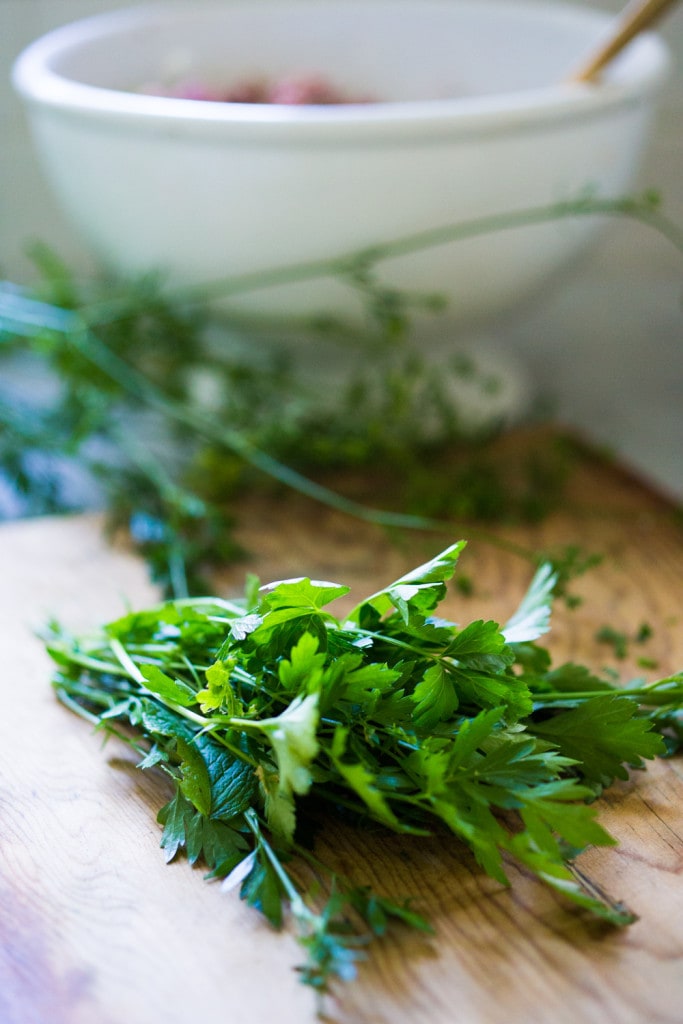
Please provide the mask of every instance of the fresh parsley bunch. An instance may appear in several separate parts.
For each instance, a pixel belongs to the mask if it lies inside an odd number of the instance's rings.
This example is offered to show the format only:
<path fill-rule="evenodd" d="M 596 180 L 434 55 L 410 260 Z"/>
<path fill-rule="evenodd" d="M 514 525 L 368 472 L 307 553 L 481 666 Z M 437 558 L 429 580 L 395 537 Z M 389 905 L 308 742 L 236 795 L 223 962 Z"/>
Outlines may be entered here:
<path fill-rule="evenodd" d="M 331 884 L 323 908 L 297 880 L 296 864 L 306 860 L 322 869 L 304 840 L 307 822 L 324 804 L 400 833 L 423 837 L 445 828 L 471 849 L 482 869 L 505 886 L 505 858 L 511 857 L 576 904 L 618 926 L 633 919 L 621 905 L 605 903 L 583 887 L 571 864 L 585 846 L 614 844 L 596 818 L 595 795 L 645 760 L 674 750 L 682 738 L 683 674 L 621 690 L 572 663 L 553 669 L 548 651 L 536 642 L 548 630 L 554 573 L 542 565 L 515 615 L 503 626 L 479 619 L 463 627 L 436 615 L 464 543 L 457 543 L 337 619 L 326 607 L 349 588 L 304 577 L 259 587 L 251 578 L 242 603 L 210 597 L 168 602 L 110 623 L 94 638 L 72 639 L 54 625 L 47 646 L 57 666 L 55 684 L 59 699 L 101 728 L 123 737 L 139 752 L 141 769 L 161 769 L 173 780 L 174 796 L 158 814 L 168 861 L 183 851 L 190 863 L 205 862 L 210 878 L 223 878 L 279 928 L 288 904 L 308 958 L 301 969 L 303 981 L 324 992 L 333 977 L 350 978 L 367 936 L 383 933 L 390 918 L 425 930 L 430 927 L 409 905 L 381 897 L 330 872 Z"/>

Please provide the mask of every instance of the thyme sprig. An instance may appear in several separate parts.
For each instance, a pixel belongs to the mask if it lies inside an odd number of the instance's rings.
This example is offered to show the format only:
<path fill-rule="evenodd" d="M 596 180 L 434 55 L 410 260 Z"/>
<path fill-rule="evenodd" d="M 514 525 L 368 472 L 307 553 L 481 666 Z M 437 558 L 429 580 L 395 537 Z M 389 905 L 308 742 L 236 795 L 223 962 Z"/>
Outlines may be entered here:
<path fill-rule="evenodd" d="M 131 282 L 79 283 L 55 255 L 39 245 L 33 253 L 44 280 L 33 295 L 10 284 L 0 285 L 0 357 L 27 360 L 27 380 L 47 370 L 55 381 L 55 393 L 47 402 L 0 391 L 0 477 L 13 491 L 20 511 L 28 514 L 74 508 L 73 488 L 63 486 L 70 474 L 95 483 L 112 529 L 125 525 L 166 592 L 178 596 L 206 589 L 205 570 L 241 556 L 234 529 L 239 498 L 268 480 L 347 514 L 394 530 L 415 529 L 451 533 L 453 520 L 468 520 L 470 533 L 485 539 L 485 522 L 542 516 L 560 496 L 568 462 L 567 449 L 548 450 L 527 465 L 504 467 L 489 454 L 489 443 L 499 430 L 495 422 L 477 433 L 463 419 L 449 389 L 449 376 L 477 375 L 472 366 L 431 367 L 411 346 L 411 324 L 415 313 L 440 309 L 438 296 L 407 294 L 385 284 L 380 272 L 383 261 L 431 246 L 561 218 L 591 216 L 626 216 L 657 230 L 683 253 L 682 233 L 662 215 L 656 195 L 606 201 L 586 194 L 573 201 L 443 227 L 328 260 L 282 267 L 170 292 L 153 273 Z M 332 275 L 345 281 L 362 298 L 366 325 L 344 324 L 328 319 L 298 322 L 231 313 L 218 318 L 212 300 L 234 298 L 266 287 Z M 332 410 L 323 411 L 272 342 L 295 332 L 331 339 L 356 355 L 358 370 Z M 389 494 L 400 484 L 399 506 L 380 508 L 329 486 L 325 476 L 338 467 L 385 473 Z M 197 380 L 213 383 L 214 399 L 197 394 Z M 265 356 L 256 361 L 244 358 L 244 340 Z M 440 459 L 458 453 L 457 466 L 440 471 Z M 220 329 L 221 347 L 210 344 L 210 333 Z M 491 381 L 478 381 L 483 396 Z"/>

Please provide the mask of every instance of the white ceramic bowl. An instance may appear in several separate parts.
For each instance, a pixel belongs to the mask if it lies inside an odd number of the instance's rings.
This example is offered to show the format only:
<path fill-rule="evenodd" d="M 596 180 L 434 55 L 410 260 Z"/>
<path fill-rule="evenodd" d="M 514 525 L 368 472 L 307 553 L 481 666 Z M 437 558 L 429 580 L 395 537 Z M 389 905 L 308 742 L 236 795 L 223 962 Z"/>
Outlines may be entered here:
<path fill-rule="evenodd" d="M 19 58 L 13 70 L 48 176 L 65 210 L 101 262 L 125 273 L 163 268 L 173 281 L 193 283 L 337 256 L 441 226 L 575 199 L 587 189 L 604 198 L 623 195 L 634 182 L 659 86 L 668 65 L 666 49 L 655 35 L 636 40 L 597 85 L 563 85 L 563 77 L 605 31 L 608 15 L 543 0 L 329 0 L 318 2 L 239 0 L 228 3 L 159 5 L 121 11 L 73 23 L 34 42 Z M 598 226 L 594 218 L 576 218 L 439 245 L 383 262 L 382 276 L 401 287 L 445 294 L 455 315 L 466 321 L 498 311 L 539 285 L 584 247 Z M 207 102 L 136 94 L 136 87 L 177 74 L 228 84 L 249 76 L 277 77 L 318 71 L 351 95 L 368 94 L 375 102 L 321 107 Z M 268 310 L 338 311 L 349 307 L 349 292 L 338 282 L 323 279 L 252 292 L 240 300 Z"/>

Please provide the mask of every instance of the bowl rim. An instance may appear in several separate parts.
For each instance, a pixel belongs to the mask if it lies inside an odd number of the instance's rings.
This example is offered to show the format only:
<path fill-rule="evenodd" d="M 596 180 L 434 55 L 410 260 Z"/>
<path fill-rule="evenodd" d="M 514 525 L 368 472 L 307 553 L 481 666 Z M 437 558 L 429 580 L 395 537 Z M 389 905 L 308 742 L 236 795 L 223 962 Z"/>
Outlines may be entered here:
<path fill-rule="evenodd" d="M 322 106 L 234 103 L 156 96 L 91 85 L 55 71 L 50 63 L 64 51 L 81 49 L 111 32 L 146 21 L 211 15 L 229 17 L 230 7 L 262 10 L 294 8 L 320 11 L 353 7 L 356 0 L 325 0 L 324 6 L 311 0 L 258 0 L 236 0 L 228 6 L 184 2 L 148 4 L 100 13 L 65 24 L 32 41 L 17 57 L 10 73 L 14 89 L 28 105 L 73 117 L 165 130 L 170 127 L 196 135 L 228 134 L 256 139 L 272 133 L 289 138 L 369 136 L 379 139 L 387 133 L 431 134 L 446 130 L 450 135 L 520 130 L 528 125 L 594 117 L 613 107 L 637 103 L 659 91 L 670 69 L 671 59 L 667 44 L 654 32 L 643 33 L 633 44 L 641 53 L 635 74 L 606 78 L 598 83 L 552 83 L 547 86 L 477 96 L 356 103 Z M 604 29 L 612 18 L 607 12 L 563 2 L 548 5 L 542 0 L 517 0 L 516 9 L 578 19 Z M 442 8 L 510 9 L 503 0 L 390 0 L 364 0 L 363 6 L 386 7 L 410 6 Z"/>

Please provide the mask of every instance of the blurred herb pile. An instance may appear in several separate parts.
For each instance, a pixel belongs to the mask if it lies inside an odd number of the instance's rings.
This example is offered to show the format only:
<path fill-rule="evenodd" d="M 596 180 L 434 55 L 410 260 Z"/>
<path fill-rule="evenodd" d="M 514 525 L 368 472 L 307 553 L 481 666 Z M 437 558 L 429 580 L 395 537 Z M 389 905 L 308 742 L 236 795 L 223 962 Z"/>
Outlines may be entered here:
<path fill-rule="evenodd" d="M 491 444 L 497 424 L 473 431 L 452 399 L 452 381 L 467 379 L 485 395 L 498 384 L 463 357 L 435 368 L 411 344 L 412 317 L 442 308 L 438 297 L 400 292 L 385 285 L 377 269 L 383 259 L 460 238 L 567 217 L 607 215 L 632 217 L 662 232 L 683 252 L 680 234 L 660 215 L 655 195 L 640 198 L 604 201 L 583 197 L 571 203 L 434 230 L 344 258 L 245 276 L 202 289 L 169 292 L 161 279 L 150 274 L 135 281 L 78 281 L 46 247 L 33 248 L 41 282 L 31 294 L 10 284 L 0 285 L 0 362 L 21 361 L 24 381 L 52 381 L 48 395 L 0 387 L 0 481 L 12 492 L 15 513 L 28 515 L 77 510 L 82 504 L 72 477 L 94 481 L 111 529 L 127 528 L 165 592 L 179 597 L 205 588 L 204 573 L 241 555 L 234 528 L 241 497 L 265 486 L 288 487 L 355 516 L 387 526 L 452 529 L 452 521 L 487 522 L 542 517 L 558 501 L 571 457 L 570 447 L 548 445 L 522 464 L 495 457 Z M 365 311 L 364 327 L 351 326 L 327 318 L 298 323 L 217 314 L 210 301 L 277 283 L 315 278 L 334 274 L 352 286 Z M 303 385 L 278 340 L 294 336 L 342 346 L 357 365 L 329 406 Z M 329 484 L 342 471 L 361 481 L 360 498 L 337 492 Z M 375 509 L 378 480 L 384 496 L 393 506 Z M 376 485 L 363 492 L 363 479 Z"/>

